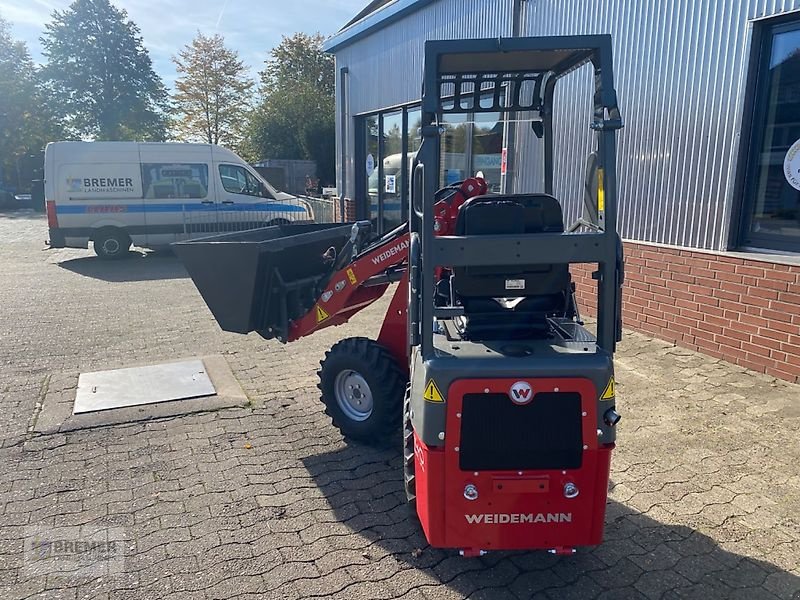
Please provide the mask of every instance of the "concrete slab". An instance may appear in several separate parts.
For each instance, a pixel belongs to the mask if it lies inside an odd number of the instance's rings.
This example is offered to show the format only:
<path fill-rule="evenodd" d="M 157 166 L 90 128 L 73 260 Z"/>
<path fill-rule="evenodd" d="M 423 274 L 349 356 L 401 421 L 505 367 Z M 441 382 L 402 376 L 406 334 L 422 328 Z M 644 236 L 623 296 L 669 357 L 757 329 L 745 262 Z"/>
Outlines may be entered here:
<path fill-rule="evenodd" d="M 195 360 L 85 373 L 80 374 L 73 410 L 73 414 L 83 413 L 208 396 L 215 395 L 215 390 L 202 361 Z"/>
<path fill-rule="evenodd" d="M 248 398 L 235 378 L 227 362 L 222 356 L 214 355 L 194 359 L 206 373 L 215 392 L 208 396 L 129 406 L 79 413 L 73 413 L 78 376 L 74 376 L 74 383 L 64 382 L 57 386 L 51 386 L 45 392 L 40 409 L 35 418 L 31 432 L 37 434 L 51 434 L 101 426 L 177 416 L 199 412 L 212 411 L 224 408 L 248 406 L 249 402 Z M 154 366 L 148 364 L 145 368 Z"/>

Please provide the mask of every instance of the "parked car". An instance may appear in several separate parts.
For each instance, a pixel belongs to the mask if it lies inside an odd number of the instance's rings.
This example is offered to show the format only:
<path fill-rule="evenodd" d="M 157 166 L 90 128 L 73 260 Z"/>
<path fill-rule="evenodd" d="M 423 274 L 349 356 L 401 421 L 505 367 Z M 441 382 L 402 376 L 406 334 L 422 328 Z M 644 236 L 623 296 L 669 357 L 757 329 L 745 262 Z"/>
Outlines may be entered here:
<path fill-rule="evenodd" d="M 107 259 L 126 256 L 131 245 L 155 248 L 192 237 L 249 229 L 270 225 L 313 221 L 313 210 L 305 200 L 276 190 L 240 157 L 225 148 L 205 144 L 114 142 L 55 142 L 47 145 L 45 152 L 45 198 L 51 247 L 86 248 L 91 240 L 98 256 Z"/>

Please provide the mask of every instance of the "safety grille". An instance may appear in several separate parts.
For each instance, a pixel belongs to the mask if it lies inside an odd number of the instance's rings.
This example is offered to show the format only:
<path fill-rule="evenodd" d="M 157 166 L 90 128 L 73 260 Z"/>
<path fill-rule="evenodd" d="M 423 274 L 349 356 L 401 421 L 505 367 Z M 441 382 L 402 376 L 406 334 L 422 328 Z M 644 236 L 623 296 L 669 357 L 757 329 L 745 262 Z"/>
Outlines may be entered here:
<path fill-rule="evenodd" d="M 582 456 L 581 399 L 579 393 L 542 392 L 535 395 L 532 401 L 525 405 L 515 405 L 506 394 L 467 394 L 463 397 L 460 451 L 460 469 L 470 471 L 499 470 L 580 469 Z"/>

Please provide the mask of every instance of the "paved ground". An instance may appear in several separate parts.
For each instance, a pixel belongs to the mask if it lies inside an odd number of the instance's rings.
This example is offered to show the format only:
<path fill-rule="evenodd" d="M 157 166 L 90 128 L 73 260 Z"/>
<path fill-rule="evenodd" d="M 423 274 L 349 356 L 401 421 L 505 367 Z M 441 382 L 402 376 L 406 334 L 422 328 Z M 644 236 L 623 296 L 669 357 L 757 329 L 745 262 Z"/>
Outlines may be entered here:
<path fill-rule="evenodd" d="M 38 215 L 0 215 L 0 407 L 0 598 L 253 598 L 437 599 L 442 598 L 800 598 L 800 388 L 634 334 L 628 334 L 618 358 L 619 406 L 624 414 L 614 459 L 605 544 L 564 559 L 541 553 L 495 553 L 476 560 L 430 549 L 404 506 L 399 453 L 345 445 L 325 419 L 316 398 L 315 369 L 325 348 L 342 335 L 374 333 L 380 316 L 373 308 L 348 325 L 288 346 L 220 332 L 177 260 L 168 256 L 137 256 L 121 263 L 103 264 L 86 251 L 44 251 L 45 223 Z M 41 399 L 50 393 L 69 393 L 78 372 L 215 353 L 223 353 L 252 402 L 252 407 L 46 436 L 28 435 Z M 80 525 L 124 528 L 127 541 L 122 576 L 86 579 L 31 574 L 22 551 L 25 526 L 58 527 Z"/>

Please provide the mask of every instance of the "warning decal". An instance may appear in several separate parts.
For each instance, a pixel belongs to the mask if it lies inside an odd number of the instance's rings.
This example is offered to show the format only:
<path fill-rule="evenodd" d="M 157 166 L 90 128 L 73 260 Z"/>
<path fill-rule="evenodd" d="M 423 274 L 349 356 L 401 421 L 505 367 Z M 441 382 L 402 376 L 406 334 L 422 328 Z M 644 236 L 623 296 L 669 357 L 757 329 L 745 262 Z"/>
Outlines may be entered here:
<path fill-rule="evenodd" d="M 613 375 L 609 381 L 601 397 L 602 400 L 615 399 L 615 381 Z"/>
<path fill-rule="evenodd" d="M 444 399 L 436 384 L 433 379 L 430 379 L 424 391 L 423 398 L 429 401 L 434 402 L 444 402 Z"/>
<path fill-rule="evenodd" d="M 356 285 L 357 281 L 357 279 L 352 268 L 348 268 L 346 272 L 349 280 L 352 285 Z"/>
<path fill-rule="evenodd" d="M 316 319 L 317 323 L 319 323 L 329 318 L 329 314 L 321 307 L 318 304 L 316 307 Z"/>

